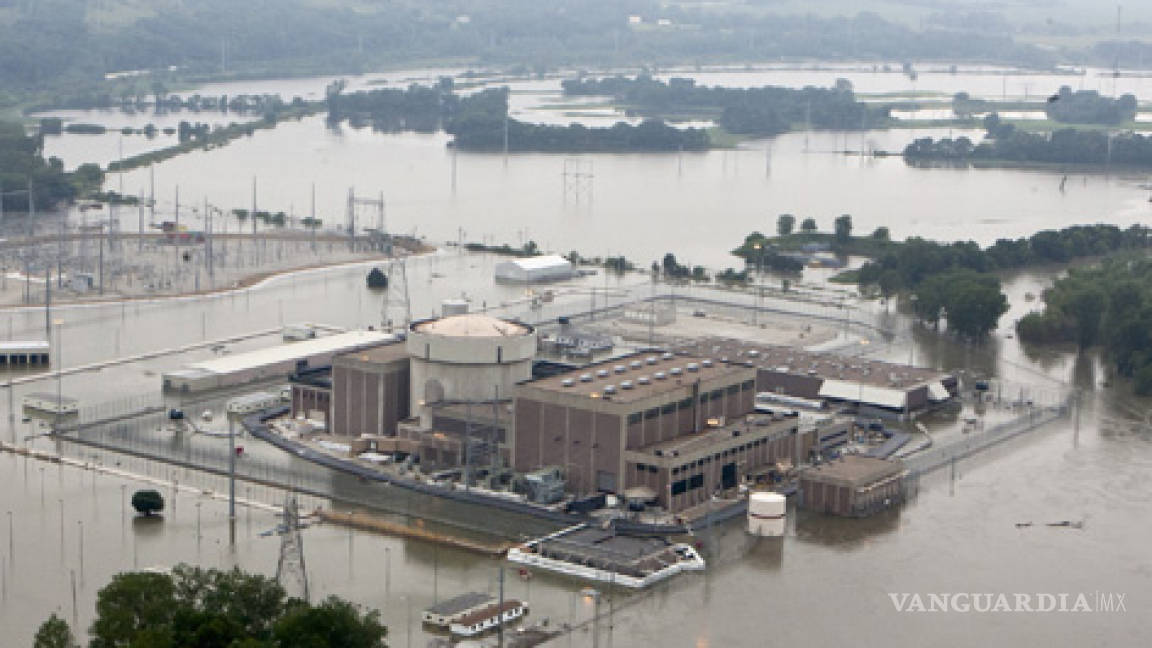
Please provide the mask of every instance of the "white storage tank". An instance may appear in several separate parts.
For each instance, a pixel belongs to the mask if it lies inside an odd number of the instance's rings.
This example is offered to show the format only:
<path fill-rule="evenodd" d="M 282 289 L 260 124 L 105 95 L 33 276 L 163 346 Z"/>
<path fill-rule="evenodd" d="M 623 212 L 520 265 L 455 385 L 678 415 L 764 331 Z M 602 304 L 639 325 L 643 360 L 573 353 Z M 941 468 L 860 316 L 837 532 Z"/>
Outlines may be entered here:
<path fill-rule="evenodd" d="M 784 535 L 786 520 L 786 499 L 783 495 L 773 492 L 752 492 L 749 497 L 747 518 L 748 524 L 748 532 L 753 535 L 778 537 Z"/>

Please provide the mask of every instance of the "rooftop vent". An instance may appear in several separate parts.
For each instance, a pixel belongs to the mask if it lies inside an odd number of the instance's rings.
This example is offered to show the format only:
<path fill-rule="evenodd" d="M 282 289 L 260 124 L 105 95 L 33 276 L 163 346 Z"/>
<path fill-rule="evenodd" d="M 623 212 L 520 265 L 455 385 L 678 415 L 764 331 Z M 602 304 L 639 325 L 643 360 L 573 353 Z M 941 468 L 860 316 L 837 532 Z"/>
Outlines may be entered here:
<path fill-rule="evenodd" d="M 637 379 L 637 383 L 641 385 L 646 385 L 651 383 L 650 379 L 647 375 L 642 375 Z"/>
<path fill-rule="evenodd" d="M 597 377 L 603 378 L 608 376 L 609 375 L 609 371 L 605 369 L 602 369 L 597 371 Z"/>
<path fill-rule="evenodd" d="M 594 379 L 592 375 L 588 373 L 585 373 L 580 375 L 579 380 L 582 382 L 590 382 Z"/>
<path fill-rule="evenodd" d="M 634 387 L 632 381 L 625 380 L 620 383 L 620 388 L 626 390 L 630 390 Z"/>
<path fill-rule="evenodd" d="M 575 381 L 571 378 L 567 378 L 561 381 L 561 383 L 563 387 L 569 387 L 573 386 Z"/>
<path fill-rule="evenodd" d="M 667 376 L 665 372 L 656 372 L 653 377 L 657 380 L 664 380 L 668 377 Z"/>
<path fill-rule="evenodd" d="M 657 363 L 659 359 L 655 356 L 649 356 L 645 359 L 648 365 L 653 365 Z"/>
<path fill-rule="evenodd" d="M 696 363 L 688 363 L 686 366 L 687 371 L 692 372 L 696 372 L 699 370 L 700 366 Z"/>
<path fill-rule="evenodd" d="M 678 376 L 682 375 L 683 371 L 680 367 L 675 367 L 670 370 L 670 374 L 673 376 Z"/>

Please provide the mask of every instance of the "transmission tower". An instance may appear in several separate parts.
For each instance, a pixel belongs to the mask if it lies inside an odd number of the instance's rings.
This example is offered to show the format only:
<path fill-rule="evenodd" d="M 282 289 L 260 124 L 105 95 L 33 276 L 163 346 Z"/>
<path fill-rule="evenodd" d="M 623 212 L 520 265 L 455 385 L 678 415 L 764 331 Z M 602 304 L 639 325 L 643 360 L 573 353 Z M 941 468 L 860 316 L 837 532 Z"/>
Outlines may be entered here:
<path fill-rule="evenodd" d="M 381 315 L 382 329 L 391 330 L 397 327 L 397 319 L 402 318 L 402 330 L 406 331 L 408 326 L 411 322 L 411 310 L 409 297 L 408 282 L 406 274 L 406 259 L 393 259 L 387 264 L 386 274 L 388 281 L 388 288 L 383 291 Z M 395 311 L 397 315 L 391 315 Z"/>
<path fill-rule="evenodd" d="M 286 498 L 282 515 L 283 519 L 280 553 L 277 567 L 276 580 L 289 596 L 302 598 L 306 602 L 309 598 L 309 588 L 304 558 L 302 537 L 300 532 L 299 517 L 296 497 L 293 493 Z"/>
<path fill-rule="evenodd" d="M 385 201 L 382 191 L 377 198 L 371 198 L 357 197 L 354 188 L 350 188 L 349 191 L 346 211 L 348 235 L 354 240 L 357 234 L 358 223 L 360 223 L 360 228 L 369 231 L 374 241 L 384 243 L 387 238 L 385 222 Z M 375 226 L 364 227 L 365 219 L 360 217 L 360 212 L 363 208 L 369 211 L 369 215 L 375 211 Z"/>
<path fill-rule="evenodd" d="M 578 204 L 583 196 L 590 202 L 592 197 L 594 174 L 592 161 L 573 158 L 564 159 L 562 173 L 564 201 L 568 202 L 569 196 Z"/>

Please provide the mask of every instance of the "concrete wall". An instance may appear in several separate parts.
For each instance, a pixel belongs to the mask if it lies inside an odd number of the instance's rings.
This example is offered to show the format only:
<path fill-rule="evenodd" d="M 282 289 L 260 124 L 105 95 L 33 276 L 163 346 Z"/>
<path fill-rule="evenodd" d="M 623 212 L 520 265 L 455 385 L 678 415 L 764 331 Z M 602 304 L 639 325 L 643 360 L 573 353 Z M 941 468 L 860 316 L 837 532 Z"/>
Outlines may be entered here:
<path fill-rule="evenodd" d="M 331 406 L 331 391 L 323 388 L 300 384 L 292 384 L 291 414 L 294 419 L 300 416 L 315 417 L 315 412 L 322 412 L 322 420 L 331 428 L 332 417 Z"/>
<path fill-rule="evenodd" d="M 819 399 L 819 391 L 824 379 L 818 377 L 779 372 L 769 369 L 759 368 L 756 375 L 756 386 L 758 392 L 771 392 L 812 399 Z"/>
<path fill-rule="evenodd" d="M 396 435 L 396 424 L 409 416 L 408 400 L 409 380 L 407 368 L 402 364 L 384 365 L 382 370 L 370 370 L 358 367 L 342 366 L 338 363 L 333 368 L 332 423 L 329 428 L 333 435 L 356 436 L 367 434 L 389 436 Z"/>
<path fill-rule="evenodd" d="M 509 398 L 515 384 L 530 379 L 532 375 L 532 362 L 536 349 L 536 333 L 504 337 L 453 337 L 427 334 L 411 331 L 406 343 L 411 359 L 411 389 L 409 411 L 416 417 L 423 413 L 423 403 L 444 400 L 468 400 L 489 401 L 496 397 L 498 386 L 500 398 Z"/>
<path fill-rule="evenodd" d="M 615 482 L 614 491 L 621 491 L 624 483 L 622 455 L 623 449 L 622 417 L 617 414 L 544 402 L 527 398 L 517 398 L 514 412 L 516 423 L 513 453 L 513 468 L 519 472 L 527 472 L 543 466 L 554 465 L 562 467 L 568 478 L 568 490 L 577 493 L 595 492 L 600 485 L 598 477 L 607 477 Z"/>

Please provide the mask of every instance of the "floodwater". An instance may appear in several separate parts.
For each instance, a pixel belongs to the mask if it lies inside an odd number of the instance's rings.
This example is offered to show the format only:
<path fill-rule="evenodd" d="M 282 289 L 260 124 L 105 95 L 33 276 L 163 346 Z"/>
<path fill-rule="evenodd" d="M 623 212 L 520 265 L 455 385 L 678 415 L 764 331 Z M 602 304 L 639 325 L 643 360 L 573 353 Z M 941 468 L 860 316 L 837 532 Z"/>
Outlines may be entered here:
<path fill-rule="evenodd" d="M 1152 403 L 1128 396 L 1124 384 L 1105 389 L 1104 364 L 1095 357 L 1025 349 L 1010 335 L 1012 322 L 1033 307 L 1022 295 L 1040 293 L 1052 273 L 1036 271 L 1006 278 L 1012 309 L 986 344 L 964 346 L 874 304 L 862 305 L 857 317 L 899 332 L 895 342 L 869 346 L 874 356 L 955 370 L 961 367 L 1054 391 L 1074 386 L 1085 391 L 1081 421 L 1063 420 L 957 465 L 955 482 L 945 469 L 923 481 L 919 497 L 901 510 L 863 521 L 794 514 L 784 539 L 749 539 L 737 520 L 701 534 L 711 568 L 637 594 L 615 593 L 613 623 L 601 622 L 601 645 L 736 646 L 791 645 L 1141 645 L 1152 588 L 1148 502 L 1152 497 L 1152 430 L 1115 424 L 1117 419 L 1144 419 Z M 1148 223 L 1148 205 L 1142 175 L 1071 173 L 1064 193 L 1058 192 L 1061 171 L 913 169 L 898 159 L 863 159 L 829 153 L 845 149 L 896 149 L 923 132 L 793 134 L 737 150 L 685 155 L 602 155 L 578 156 L 452 154 L 443 137 L 326 130 L 322 118 L 284 126 L 216 151 L 187 155 L 156 167 L 158 195 L 169 195 L 177 181 L 192 203 L 207 193 L 214 204 L 247 205 L 251 175 L 260 175 L 261 208 L 301 210 L 315 181 L 323 215 L 338 218 L 349 186 L 388 197 L 388 228 L 440 240 L 536 241 L 546 249 L 623 254 L 643 265 L 671 250 L 683 261 L 719 267 L 736 264 L 727 254 L 750 230 L 772 231 L 778 212 L 816 217 L 826 229 L 837 214 L 852 213 L 859 231 L 886 224 L 894 235 L 989 241 L 1079 222 Z M 141 524 L 124 515 L 124 492 L 138 486 L 121 478 L 0 454 L 0 515 L 13 510 L 12 527 L 0 516 L 0 625 L 22 644 L 53 609 L 72 619 L 71 572 L 76 571 L 79 627 L 90 621 L 95 591 L 116 570 L 190 562 L 274 573 L 278 540 L 257 535 L 275 524 L 270 512 L 241 509 L 235 552 L 228 548 L 225 503 L 181 493 L 161 524 Z M 310 320 L 356 327 L 397 316 L 397 302 L 365 291 L 363 266 L 286 275 L 251 289 L 203 298 L 57 308 L 65 367 Z M 402 645 L 411 619 L 433 601 L 471 589 L 495 592 L 497 565 L 492 559 L 320 525 L 303 532 L 313 594 L 334 593 L 383 610 L 395 645 Z M 520 288 L 492 284 L 493 257 L 447 251 L 408 263 L 412 315 L 431 315 L 440 300 L 467 294 L 475 306 L 511 304 L 498 312 L 536 319 L 589 307 L 589 287 L 616 288 L 644 297 L 650 289 L 639 277 L 587 277 L 542 311 L 531 311 Z M 897 612 L 888 594 L 972 593 L 1023 594 L 1125 593 L 1126 613 Z M 64 378 L 61 390 L 88 403 L 156 391 L 162 370 L 212 355 L 205 349 Z M 509 572 L 506 594 L 531 600 L 533 618 L 559 623 L 588 620 L 592 605 L 577 594 L 585 584 L 540 573 L 523 581 Z M 0 310 L 0 328 L 15 338 L 44 337 L 45 312 L 35 308 Z M 561 173 L 568 157 L 593 171 L 593 192 L 565 192 Z M 52 375 L 14 389 L 15 395 L 56 388 Z M 122 468 L 165 477 L 172 469 L 136 461 Z M 222 490 L 222 479 L 184 475 L 180 482 Z M 36 431 L 16 418 L 0 435 L 21 438 Z M 147 170 L 124 176 L 129 193 L 147 185 Z M 590 631 L 583 630 L 554 644 L 593 645 Z M 270 344 L 269 337 L 230 345 L 234 351 Z M 1062 520 L 1084 521 L 1083 529 L 1044 526 Z M 413 645 L 425 645 L 417 623 L 412 623 Z M 84 569 L 80 574 L 80 521 L 84 529 Z M 254 498 L 275 503 L 278 493 L 256 492 Z"/>

